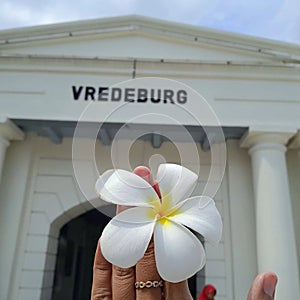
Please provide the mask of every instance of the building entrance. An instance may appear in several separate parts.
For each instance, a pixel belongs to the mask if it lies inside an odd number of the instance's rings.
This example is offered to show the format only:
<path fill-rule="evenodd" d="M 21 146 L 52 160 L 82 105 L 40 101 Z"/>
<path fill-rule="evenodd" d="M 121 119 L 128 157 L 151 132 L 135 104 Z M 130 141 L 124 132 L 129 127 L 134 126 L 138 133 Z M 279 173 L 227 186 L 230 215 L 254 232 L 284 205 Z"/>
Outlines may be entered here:
<path fill-rule="evenodd" d="M 78 300 L 90 300 L 90 296 L 92 281 L 92 275 L 94 255 L 99 237 L 103 229 L 110 220 L 110 218 L 100 212 L 96 208 L 72 220 L 61 228 L 57 256 L 55 271 L 53 291 L 52 296 L 52 300 L 63 300 L 67 299 Z M 196 295 L 196 275 L 189 280 L 189 284 L 191 292 L 194 298 Z"/>
<path fill-rule="evenodd" d="M 72 220 L 61 228 L 60 234 L 56 264 L 52 300 L 63 300 L 67 299 L 80 300 L 89 300 L 90 296 L 94 255 L 98 240 L 101 233 L 106 224 L 109 222 L 110 218 L 94 209 Z"/>

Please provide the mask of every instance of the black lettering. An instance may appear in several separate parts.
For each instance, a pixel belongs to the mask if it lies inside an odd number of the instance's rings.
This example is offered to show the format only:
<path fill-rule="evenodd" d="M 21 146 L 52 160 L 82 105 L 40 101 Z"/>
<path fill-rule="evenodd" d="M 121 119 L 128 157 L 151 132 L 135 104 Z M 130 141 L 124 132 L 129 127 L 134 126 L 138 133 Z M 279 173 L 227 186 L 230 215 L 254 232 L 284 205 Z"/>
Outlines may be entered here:
<path fill-rule="evenodd" d="M 135 90 L 134 88 L 125 88 L 124 101 L 129 102 L 134 102 Z M 134 98 L 131 98 L 132 97 Z"/>
<path fill-rule="evenodd" d="M 108 101 L 108 87 L 99 87 L 98 92 L 98 101 Z"/>
<path fill-rule="evenodd" d="M 148 99 L 147 96 L 148 93 L 146 89 L 139 88 L 137 91 L 137 102 L 147 102 Z"/>
<path fill-rule="evenodd" d="M 121 99 L 122 92 L 121 88 L 112 88 L 111 93 L 111 101 L 120 101 Z"/>
<path fill-rule="evenodd" d="M 164 95 L 163 100 L 164 98 L 164 103 L 167 103 L 169 99 L 170 103 L 174 104 L 174 100 L 173 99 L 174 95 L 174 91 L 169 89 L 165 89 L 167 90 L 164 90 Z"/>
<path fill-rule="evenodd" d="M 184 90 L 179 90 L 177 93 L 177 102 L 181 104 L 183 104 L 187 102 L 187 92 Z"/>
<path fill-rule="evenodd" d="M 159 103 L 161 100 L 161 90 L 159 89 L 157 90 L 157 94 L 155 99 L 155 89 L 151 89 L 150 92 L 151 98 L 150 96 L 151 102 L 155 103 Z"/>
<path fill-rule="evenodd" d="M 89 86 L 80 86 L 72 85 L 72 92 L 74 100 L 80 100 L 81 97 L 86 101 L 90 100 L 94 101 L 96 98 L 99 101 L 107 101 L 118 102 L 122 100 L 126 102 L 134 102 L 145 103 L 149 100 L 153 103 L 168 103 L 175 104 L 176 102 L 180 104 L 186 104 L 188 95 L 186 90 L 181 90 L 175 91 L 171 89 L 159 89 L 151 88 L 153 89 L 139 88 L 124 88 L 114 87 L 110 89 L 109 87 L 97 87 Z M 98 99 L 97 97 L 97 91 L 98 93 Z"/>
<path fill-rule="evenodd" d="M 94 87 L 87 86 L 85 89 L 85 98 L 86 102 L 88 100 L 95 100 L 95 96 L 96 90 Z"/>
<path fill-rule="evenodd" d="M 72 86 L 73 98 L 74 100 L 78 100 L 81 94 L 83 87 L 84 86 L 80 86 L 77 88 L 76 86 Z"/>

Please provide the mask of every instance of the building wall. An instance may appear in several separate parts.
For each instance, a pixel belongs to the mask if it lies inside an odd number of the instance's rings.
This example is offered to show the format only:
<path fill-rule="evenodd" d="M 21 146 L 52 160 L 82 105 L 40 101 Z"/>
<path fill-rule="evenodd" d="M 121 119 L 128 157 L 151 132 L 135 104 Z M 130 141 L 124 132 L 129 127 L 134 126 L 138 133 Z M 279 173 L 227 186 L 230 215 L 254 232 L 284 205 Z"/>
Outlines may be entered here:
<path fill-rule="evenodd" d="M 1 228 L 5 228 L 4 242 L 10 241 L 4 249 L 1 264 L 6 266 L 6 271 L 11 267 L 12 273 L 10 280 L 1 281 L 3 288 L 1 298 L 10 300 L 19 299 L 25 300 L 50 299 L 52 288 L 59 231 L 64 224 L 93 207 L 86 200 L 78 188 L 72 165 L 72 139 L 65 139 L 61 145 L 55 145 L 45 138 L 32 136 L 25 141 L 12 146 L 8 150 L 7 159 L 5 167 L 4 186 L 1 196 L 6 196 L 8 207 L 1 211 Z M 206 282 L 216 284 L 218 291 L 218 300 L 233 299 L 233 278 L 232 246 L 230 212 L 230 203 L 228 195 L 228 183 L 226 177 L 214 199 L 222 215 L 224 226 L 224 232 L 222 240 L 218 247 L 207 246 Z M 164 158 L 169 162 L 178 162 L 192 169 L 198 168 L 193 161 L 180 162 L 180 154 L 174 145 L 170 143 L 163 143 L 161 148 L 154 150 L 149 142 L 137 141 L 131 146 L 130 159 L 133 167 L 142 164 L 151 164 L 155 171 L 157 166 Z M 194 194 L 201 193 L 209 174 L 210 152 L 204 152 L 198 147 L 201 163 L 200 179 Z M 111 147 L 99 144 L 97 146 L 97 163 L 101 172 L 111 167 Z M 124 154 L 119 153 L 116 158 L 120 167 L 124 162 Z M 191 150 L 187 143 L 185 147 L 187 152 Z M 18 167 L 25 163 L 21 173 Z M 17 187 L 13 182 L 17 182 L 23 187 Z M 82 160 L 88 159 L 83 152 Z M 90 179 L 92 185 L 95 179 Z M 128 140 L 121 143 L 128 144 Z M 1 267 L 1 273 L 5 270 Z M 14 157 L 19 157 L 15 161 Z M 3 219 L 2 215 L 7 215 Z M 4 278 L 3 273 L 0 278 Z"/>
<path fill-rule="evenodd" d="M 13 142 L 8 149 L 5 162 L 0 194 L 1 204 L 0 216 L 1 244 L 0 268 L 1 276 L 1 299 L 31 299 L 50 299 L 52 288 L 59 230 L 64 224 L 93 207 L 88 203 L 78 188 L 72 165 L 72 139 L 65 139 L 61 145 L 56 145 L 44 138 L 28 135 L 24 142 Z M 227 142 L 227 165 L 222 184 L 215 197 L 216 203 L 221 213 L 224 224 L 223 239 L 217 248 L 206 244 L 207 256 L 207 264 L 205 270 L 205 282 L 215 284 L 218 290 L 218 299 L 245 299 L 252 281 L 257 272 L 256 259 L 255 219 L 252 180 L 251 162 L 247 150 L 241 149 L 238 141 L 232 140 Z M 181 163 L 196 171 L 197 167 L 193 161 L 180 161 L 179 152 L 172 143 L 163 143 L 160 149 L 152 149 L 150 142 L 138 141 L 133 144 L 129 141 L 121 141 L 118 148 L 131 146 L 129 158 L 132 167 L 142 164 L 152 166 L 155 172 L 158 164 L 164 161 Z M 287 158 L 298 255 L 299 260 L 300 236 L 299 198 L 300 158 L 298 151 L 288 150 Z M 198 145 L 201 163 L 199 183 L 194 194 L 201 194 L 210 171 L 210 152 L 203 152 Z M 111 147 L 98 143 L 96 149 L 97 157 L 96 161 L 100 172 L 112 167 L 111 160 Z M 117 151 L 115 160 L 120 168 L 128 163 L 123 151 Z M 88 161 L 88 152 L 82 152 L 82 161 Z M 193 151 L 186 143 L 184 151 Z M 93 178 L 90 183 L 95 183 Z"/>
<path fill-rule="evenodd" d="M 31 136 L 28 136 L 25 141 L 17 142 L 12 142 L 7 151 L 5 161 L 3 168 L 2 179 L 0 187 L 0 235 L 1 239 L 0 243 L 1 247 L 0 260 L 0 299 L 14 299 L 9 296 L 12 288 L 12 283 L 18 279 L 14 276 L 19 267 L 22 258 L 19 254 L 18 248 L 25 237 L 21 232 L 22 226 L 26 226 L 26 215 L 28 215 L 29 208 L 26 205 L 26 200 L 29 190 L 28 190 L 32 177 L 31 169 L 34 159 L 34 141 Z"/>

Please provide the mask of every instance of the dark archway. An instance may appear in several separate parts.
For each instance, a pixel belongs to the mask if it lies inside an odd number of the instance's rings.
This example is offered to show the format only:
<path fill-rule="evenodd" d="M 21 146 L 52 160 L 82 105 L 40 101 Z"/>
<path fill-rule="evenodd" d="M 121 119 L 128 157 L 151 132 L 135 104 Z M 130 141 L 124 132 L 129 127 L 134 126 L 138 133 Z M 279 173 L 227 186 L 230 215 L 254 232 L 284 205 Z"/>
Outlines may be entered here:
<path fill-rule="evenodd" d="M 103 229 L 110 220 L 110 218 L 100 212 L 96 209 L 95 209 L 83 214 L 63 226 L 60 232 L 55 272 L 52 300 L 64 300 L 68 299 L 77 300 L 90 300 L 90 295 L 92 280 L 92 270 L 95 251 L 99 237 Z M 193 277 L 189 279 L 189 287 L 194 298 L 196 298 L 196 288 L 197 284 L 195 275 Z"/>
<path fill-rule="evenodd" d="M 94 255 L 99 237 L 103 229 L 110 220 L 110 218 L 95 209 L 83 214 L 67 223 L 61 230 L 59 239 L 58 252 L 56 263 L 52 300 L 63 300 L 67 299 L 78 300 L 89 300 L 90 296 Z"/>

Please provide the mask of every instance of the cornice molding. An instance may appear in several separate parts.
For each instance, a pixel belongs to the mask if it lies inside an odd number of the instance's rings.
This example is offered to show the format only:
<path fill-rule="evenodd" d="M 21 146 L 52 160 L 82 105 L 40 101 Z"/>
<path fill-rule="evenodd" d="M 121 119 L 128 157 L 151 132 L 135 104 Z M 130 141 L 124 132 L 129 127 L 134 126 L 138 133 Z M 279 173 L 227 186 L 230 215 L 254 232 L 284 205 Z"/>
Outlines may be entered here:
<path fill-rule="evenodd" d="M 0 118 L 0 136 L 2 139 L 6 139 L 7 141 L 14 140 L 23 140 L 25 136 L 24 132 L 11 121 L 8 119 L 1 120 Z"/>

